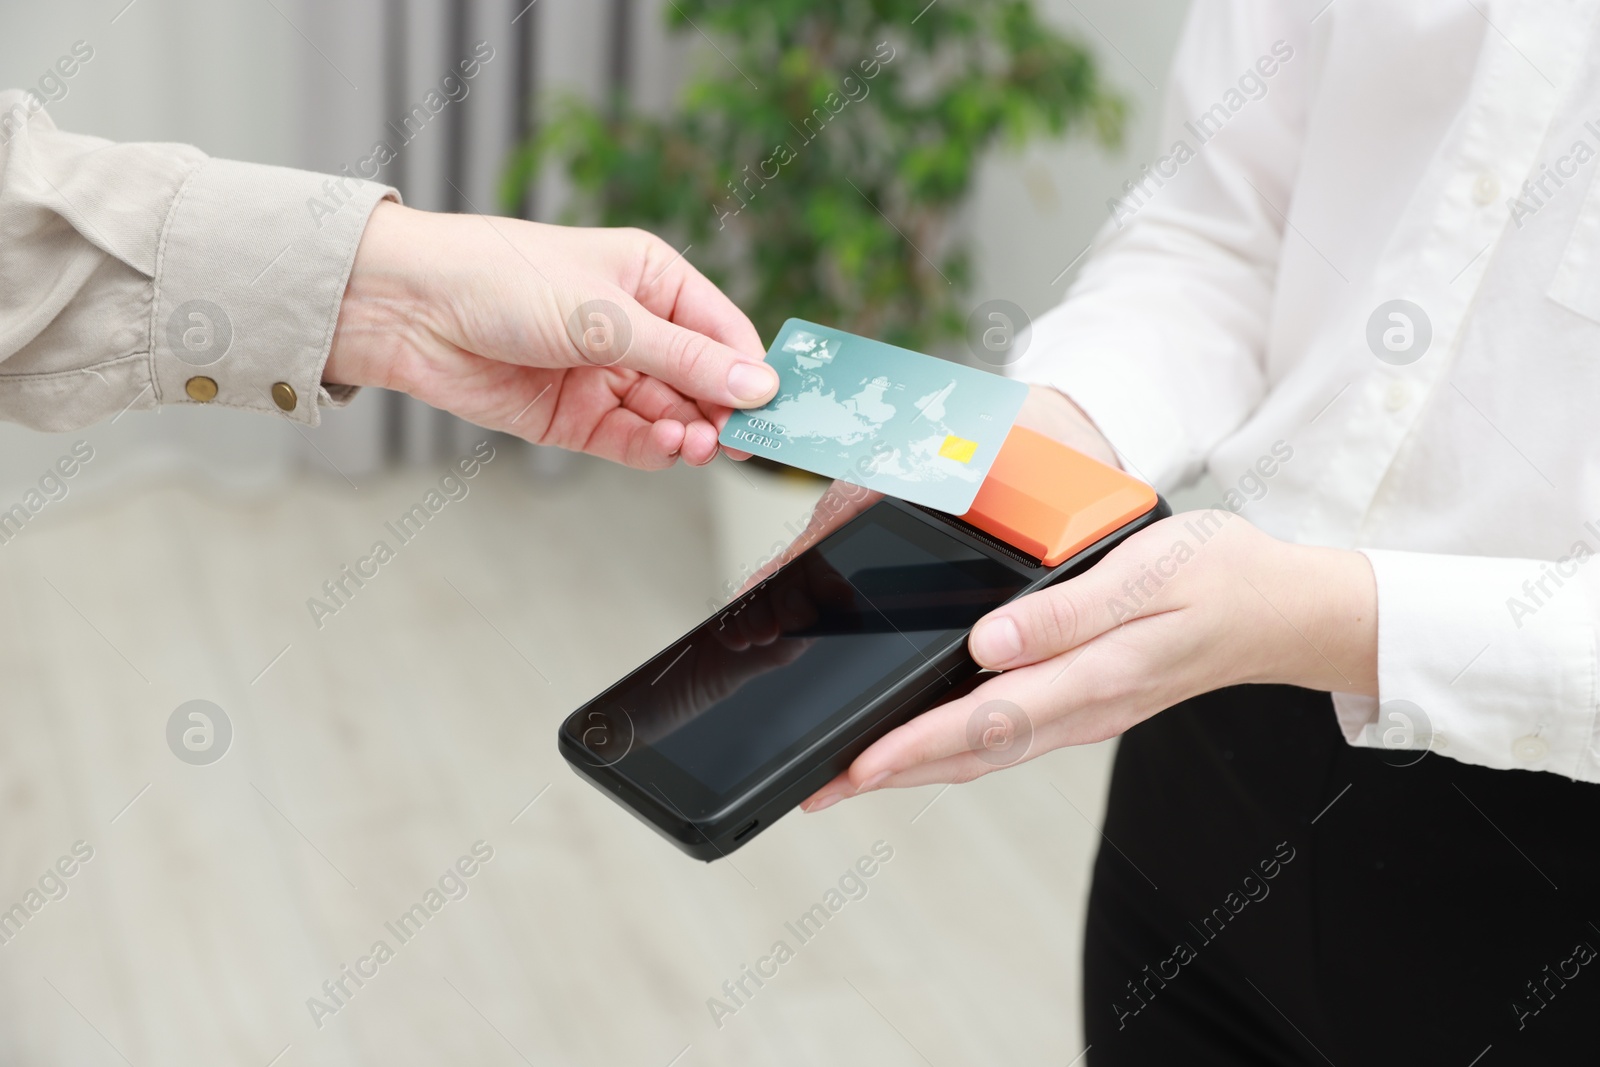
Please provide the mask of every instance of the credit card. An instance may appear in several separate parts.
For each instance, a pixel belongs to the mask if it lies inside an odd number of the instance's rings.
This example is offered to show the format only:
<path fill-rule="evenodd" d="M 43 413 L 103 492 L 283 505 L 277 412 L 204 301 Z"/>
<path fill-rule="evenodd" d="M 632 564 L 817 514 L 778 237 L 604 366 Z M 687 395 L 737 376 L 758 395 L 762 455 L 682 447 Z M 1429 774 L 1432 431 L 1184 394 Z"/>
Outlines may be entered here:
<path fill-rule="evenodd" d="M 1028 392 L 1025 383 L 802 320 L 790 319 L 780 329 L 765 358 L 781 377 L 777 396 L 762 408 L 734 411 L 718 438 L 723 445 L 953 514 L 969 510 Z"/>

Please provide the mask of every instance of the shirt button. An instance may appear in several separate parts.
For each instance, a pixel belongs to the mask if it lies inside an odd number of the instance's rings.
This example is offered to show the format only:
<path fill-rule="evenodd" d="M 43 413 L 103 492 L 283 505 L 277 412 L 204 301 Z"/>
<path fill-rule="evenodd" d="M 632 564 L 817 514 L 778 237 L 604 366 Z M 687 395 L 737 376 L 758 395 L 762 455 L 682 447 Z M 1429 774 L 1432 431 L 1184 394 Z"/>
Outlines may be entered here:
<path fill-rule="evenodd" d="M 1404 380 L 1396 380 L 1390 383 L 1385 396 L 1385 403 L 1388 410 L 1392 412 L 1399 412 L 1410 403 L 1412 391 L 1410 385 Z"/>
<path fill-rule="evenodd" d="M 273 385 L 271 389 L 272 398 L 278 407 L 285 412 L 293 411 L 297 403 L 297 395 L 292 386 L 284 382 L 278 382 Z"/>
<path fill-rule="evenodd" d="M 215 380 L 205 376 L 196 376 L 189 379 L 186 383 L 185 389 L 187 394 L 192 400 L 202 403 L 212 401 L 218 394 L 218 386 Z"/>
<path fill-rule="evenodd" d="M 1512 754 L 1521 763 L 1535 763 L 1545 758 L 1548 754 L 1548 743 L 1543 739 L 1535 735 L 1528 735 L 1515 740 L 1512 744 Z"/>
<path fill-rule="evenodd" d="M 1484 172 L 1479 174 L 1473 184 L 1473 199 L 1477 204 L 1486 206 L 1496 200 L 1500 191 L 1500 184 L 1496 175 L 1491 172 Z"/>

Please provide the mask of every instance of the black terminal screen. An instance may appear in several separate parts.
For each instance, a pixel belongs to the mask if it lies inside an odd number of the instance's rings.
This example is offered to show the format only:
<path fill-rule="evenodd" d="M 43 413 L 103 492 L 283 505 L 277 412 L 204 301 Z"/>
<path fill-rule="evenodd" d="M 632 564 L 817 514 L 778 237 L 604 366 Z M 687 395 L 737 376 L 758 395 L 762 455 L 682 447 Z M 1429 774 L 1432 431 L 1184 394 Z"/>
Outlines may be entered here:
<path fill-rule="evenodd" d="M 805 553 L 645 665 L 603 698 L 604 705 L 625 712 L 630 724 L 628 746 L 649 749 L 719 797 L 885 693 L 929 660 L 929 653 L 958 639 L 989 611 L 1015 596 L 1029 582 L 1025 573 L 888 504 L 879 504 Z"/>

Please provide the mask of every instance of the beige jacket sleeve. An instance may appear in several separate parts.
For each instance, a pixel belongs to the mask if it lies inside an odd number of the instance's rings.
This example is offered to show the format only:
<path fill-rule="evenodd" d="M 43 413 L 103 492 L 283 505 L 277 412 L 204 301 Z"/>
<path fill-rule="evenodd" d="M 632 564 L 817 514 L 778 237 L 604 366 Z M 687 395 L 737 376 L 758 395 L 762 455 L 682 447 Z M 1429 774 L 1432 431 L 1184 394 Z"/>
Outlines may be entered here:
<path fill-rule="evenodd" d="M 322 406 L 342 406 L 355 391 L 321 382 L 343 293 L 362 231 L 374 206 L 395 190 L 369 181 L 210 158 L 194 147 L 174 144 L 119 144 L 57 130 L 33 93 L 0 90 L 0 418 L 47 431 L 73 430 L 135 408 L 202 403 L 260 411 L 315 426 Z"/>

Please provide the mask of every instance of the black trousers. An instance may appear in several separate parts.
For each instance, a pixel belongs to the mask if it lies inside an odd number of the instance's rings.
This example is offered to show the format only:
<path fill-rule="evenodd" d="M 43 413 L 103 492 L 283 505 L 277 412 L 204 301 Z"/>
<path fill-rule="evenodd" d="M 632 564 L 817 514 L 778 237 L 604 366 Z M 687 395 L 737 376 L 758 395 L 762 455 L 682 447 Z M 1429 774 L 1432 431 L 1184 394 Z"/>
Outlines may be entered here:
<path fill-rule="evenodd" d="M 1488 770 L 1443 757 L 1351 748 L 1340 737 L 1328 695 L 1281 686 L 1243 686 L 1211 693 L 1159 714 L 1124 735 L 1116 759 L 1103 841 L 1095 867 L 1086 938 L 1085 1015 L 1090 1067 L 1244 1065 L 1509 1065 L 1600 1063 L 1600 787 L 1548 773 Z"/>

